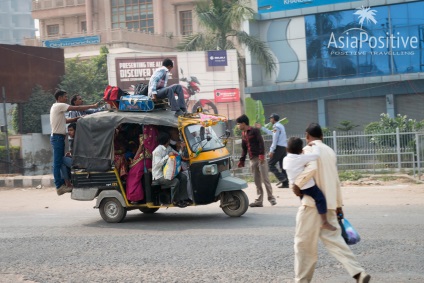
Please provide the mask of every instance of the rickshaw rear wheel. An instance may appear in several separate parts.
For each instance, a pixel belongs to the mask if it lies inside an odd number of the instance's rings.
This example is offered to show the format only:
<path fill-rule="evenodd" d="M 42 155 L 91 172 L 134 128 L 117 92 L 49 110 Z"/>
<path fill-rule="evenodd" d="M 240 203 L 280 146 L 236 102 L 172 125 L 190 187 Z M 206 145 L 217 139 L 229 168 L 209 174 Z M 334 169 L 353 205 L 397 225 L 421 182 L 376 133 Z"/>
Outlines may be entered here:
<path fill-rule="evenodd" d="M 223 207 L 222 206 L 222 210 L 229 216 L 234 217 L 239 217 L 241 216 L 247 211 L 248 207 L 248 203 L 249 201 L 247 196 L 245 192 L 240 190 L 241 191 L 233 191 L 223 192 L 224 196 L 224 198 L 228 200 L 232 198 L 231 202 L 227 205 Z"/>
<path fill-rule="evenodd" d="M 119 223 L 125 218 L 127 211 L 121 204 L 118 199 L 114 198 L 106 198 L 101 201 L 99 208 L 100 214 L 104 221 L 105 221 L 109 223 Z"/>
<path fill-rule="evenodd" d="M 142 212 L 146 214 L 152 214 L 159 210 L 159 208 L 155 208 L 141 207 L 143 208 L 138 209 Z"/>

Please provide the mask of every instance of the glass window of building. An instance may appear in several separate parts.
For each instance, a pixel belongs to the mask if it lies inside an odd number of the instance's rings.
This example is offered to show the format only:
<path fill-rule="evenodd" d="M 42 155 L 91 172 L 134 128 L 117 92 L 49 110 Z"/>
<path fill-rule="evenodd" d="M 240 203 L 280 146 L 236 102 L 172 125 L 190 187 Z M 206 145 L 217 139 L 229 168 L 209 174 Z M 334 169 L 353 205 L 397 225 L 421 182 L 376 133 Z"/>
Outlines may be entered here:
<path fill-rule="evenodd" d="M 50 36 L 54 36 L 59 34 L 59 25 L 57 24 L 53 25 L 47 25 L 47 35 Z"/>
<path fill-rule="evenodd" d="M 192 34 L 193 30 L 192 17 L 192 11 L 181 11 L 180 14 L 180 18 L 181 34 L 184 35 L 188 35 Z"/>
<path fill-rule="evenodd" d="M 82 21 L 81 24 L 81 31 L 82 33 L 86 33 L 87 31 L 87 22 L 86 21 Z"/>
<path fill-rule="evenodd" d="M 154 26 L 153 7 L 152 0 L 112 0 L 112 28 L 123 28 L 139 30 L 143 32 L 147 32 L 154 33 Z"/>
<path fill-rule="evenodd" d="M 378 76 L 391 75 L 423 71 L 424 65 L 424 18 L 420 16 L 424 8 L 424 2 L 414 2 L 383 6 L 359 8 L 354 10 L 341 11 L 305 16 L 305 26 L 307 50 L 308 70 L 309 80 L 324 80 L 357 77 Z"/>

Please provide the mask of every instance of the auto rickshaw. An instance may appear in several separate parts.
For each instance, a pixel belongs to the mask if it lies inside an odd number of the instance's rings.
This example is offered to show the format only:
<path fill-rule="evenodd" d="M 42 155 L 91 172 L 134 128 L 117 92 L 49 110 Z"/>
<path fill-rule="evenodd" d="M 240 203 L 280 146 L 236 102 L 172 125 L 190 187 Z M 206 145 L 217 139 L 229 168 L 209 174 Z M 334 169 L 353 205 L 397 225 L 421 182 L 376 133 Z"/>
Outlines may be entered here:
<path fill-rule="evenodd" d="M 74 143 L 73 162 L 71 177 L 74 187 L 71 198 L 75 200 L 90 201 L 97 198 L 95 208 L 99 209 L 101 217 L 107 222 L 114 223 L 120 222 L 125 218 L 127 211 L 137 209 L 144 213 L 153 213 L 162 208 L 175 207 L 170 201 L 170 188 L 163 188 L 152 181 L 151 172 L 145 172 L 141 181 L 144 189 L 144 198 L 141 202 L 135 203 L 128 201 L 126 194 L 125 180 L 121 179 L 120 175 L 114 163 L 114 140 L 115 130 L 122 124 L 131 124 L 165 126 L 178 128 L 181 138 L 186 142 L 188 170 L 192 187 L 193 201 L 192 206 L 206 205 L 220 200 L 220 206 L 227 215 L 233 217 L 238 217 L 244 214 L 248 208 L 248 198 L 243 189 L 248 186 L 245 181 L 230 175 L 230 154 L 225 146 L 229 131 L 219 138 L 214 129 L 219 124 L 225 122 L 225 117 L 217 115 L 212 116 L 201 113 L 186 114 L 176 118 L 172 111 L 158 110 L 150 112 L 101 112 L 89 115 L 78 120 Z M 197 139 L 194 134 L 198 134 Z"/>

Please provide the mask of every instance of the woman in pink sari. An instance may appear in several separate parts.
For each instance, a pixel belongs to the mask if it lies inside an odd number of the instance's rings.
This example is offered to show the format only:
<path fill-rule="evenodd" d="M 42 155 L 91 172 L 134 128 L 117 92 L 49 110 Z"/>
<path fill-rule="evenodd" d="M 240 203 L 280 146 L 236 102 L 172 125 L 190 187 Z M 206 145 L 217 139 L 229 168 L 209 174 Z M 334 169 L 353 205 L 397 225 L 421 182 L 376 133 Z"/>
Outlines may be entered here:
<path fill-rule="evenodd" d="M 152 168 L 152 151 L 156 148 L 158 144 L 157 139 L 158 131 L 156 127 L 151 125 L 145 125 L 143 129 L 143 134 L 139 135 L 139 140 L 140 144 L 134 158 L 129 166 L 130 168 L 128 175 L 126 186 L 127 199 L 132 202 L 136 202 L 140 201 L 144 199 L 144 191 L 142 183 L 142 178 L 145 172 Z"/>

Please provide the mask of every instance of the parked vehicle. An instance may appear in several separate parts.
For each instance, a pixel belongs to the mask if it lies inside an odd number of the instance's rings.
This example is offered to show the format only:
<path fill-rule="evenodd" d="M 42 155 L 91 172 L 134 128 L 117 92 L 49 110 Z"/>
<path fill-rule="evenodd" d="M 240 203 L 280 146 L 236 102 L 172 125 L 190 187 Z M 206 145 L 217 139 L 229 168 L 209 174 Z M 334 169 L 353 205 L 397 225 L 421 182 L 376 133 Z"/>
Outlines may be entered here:
<path fill-rule="evenodd" d="M 74 147 L 72 178 L 74 187 L 71 198 L 75 200 L 90 201 L 97 198 L 95 208 L 99 208 L 102 218 L 107 222 L 120 222 L 125 218 L 127 211 L 137 209 L 145 213 L 153 213 L 163 207 L 175 207 L 170 202 L 170 190 L 161 187 L 152 182 L 151 172 L 145 172 L 142 181 L 145 196 L 142 202 L 134 204 L 129 202 L 126 195 L 125 180 L 121 179 L 118 171 L 114 164 L 114 140 L 115 130 L 121 125 L 136 124 L 174 127 L 179 129 L 180 135 L 187 145 L 188 160 L 193 194 L 193 206 L 205 205 L 219 201 L 221 209 L 229 216 L 238 217 L 244 214 L 248 208 L 248 198 L 243 189 L 247 187 L 246 181 L 230 176 L 230 154 L 225 146 L 229 134 L 219 138 L 214 130 L 214 126 L 226 117 L 220 116 L 212 116 L 199 113 L 188 114 L 177 119 L 171 111 L 156 110 L 148 113 L 142 112 L 102 112 L 83 117 L 78 121 Z M 194 133 L 200 133 L 200 139 L 193 139 Z"/>
<path fill-rule="evenodd" d="M 196 76 L 192 76 L 184 77 L 184 74 L 182 69 L 180 69 L 181 73 L 181 76 L 180 81 L 186 83 L 181 85 L 183 89 L 185 102 L 187 108 L 187 110 L 189 105 L 190 99 L 193 96 L 198 92 L 200 92 L 200 88 L 199 87 L 200 83 Z M 205 99 L 200 99 L 199 98 L 192 108 L 192 112 L 195 113 L 198 107 L 202 107 L 202 108 L 205 113 L 212 114 L 218 114 L 218 110 L 216 106 L 211 100 Z"/>

